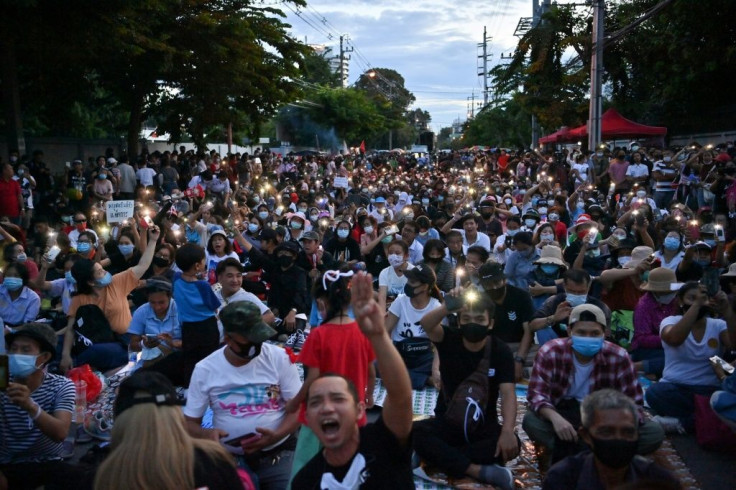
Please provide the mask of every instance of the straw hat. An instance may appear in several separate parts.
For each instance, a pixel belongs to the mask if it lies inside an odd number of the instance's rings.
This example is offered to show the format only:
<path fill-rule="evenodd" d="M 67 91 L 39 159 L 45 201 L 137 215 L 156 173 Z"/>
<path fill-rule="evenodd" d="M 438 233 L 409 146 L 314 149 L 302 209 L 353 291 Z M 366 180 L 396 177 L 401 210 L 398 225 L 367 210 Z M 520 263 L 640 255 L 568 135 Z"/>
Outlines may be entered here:
<path fill-rule="evenodd" d="M 727 273 L 721 274 L 721 277 L 736 277 L 736 263 L 734 263 L 729 266 Z"/>
<path fill-rule="evenodd" d="M 647 246 L 636 246 L 632 251 L 631 256 L 631 260 L 623 267 L 628 269 L 637 267 L 641 262 L 651 256 L 654 252 L 652 248 Z"/>
<path fill-rule="evenodd" d="M 682 285 L 682 283 L 677 283 L 675 273 L 673 270 L 663 267 L 658 267 L 649 272 L 648 281 L 641 286 L 642 290 L 658 293 L 667 293 L 677 291 Z"/>
<path fill-rule="evenodd" d="M 553 245 L 547 245 L 547 246 L 542 247 L 540 257 L 533 263 L 538 264 L 551 264 L 558 265 L 562 267 L 567 268 L 567 264 L 564 262 L 561 249 L 557 246 Z"/>

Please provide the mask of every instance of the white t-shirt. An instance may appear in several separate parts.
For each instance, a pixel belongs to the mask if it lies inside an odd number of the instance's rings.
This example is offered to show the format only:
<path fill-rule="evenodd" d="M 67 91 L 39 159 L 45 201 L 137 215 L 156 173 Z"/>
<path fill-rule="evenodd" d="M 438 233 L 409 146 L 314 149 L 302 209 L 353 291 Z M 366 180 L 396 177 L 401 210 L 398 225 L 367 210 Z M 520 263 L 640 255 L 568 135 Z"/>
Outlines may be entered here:
<path fill-rule="evenodd" d="M 691 332 L 680 346 L 674 347 L 662 341 L 665 357 L 665 365 L 662 380 L 667 382 L 701 386 L 720 386 L 720 383 L 710 364 L 709 358 L 715 355 L 721 355 L 723 348 L 720 337 L 721 333 L 727 329 L 726 321 L 719 319 L 707 318 L 705 332 L 700 342 L 696 342 Z M 681 315 L 664 318 L 660 325 L 660 335 L 665 327 L 676 324 L 683 317 Z"/>
<path fill-rule="evenodd" d="M 393 342 L 400 342 L 409 338 L 427 338 L 427 334 L 421 326 L 420 321 L 425 314 L 442 304 L 436 299 L 431 297 L 426 307 L 420 310 L 414 308 L 409 297 L 404 294 L 400 294 L 389 308 L 389 312 L 398 317 L 397 323 L 391 334 Z"/>
<path fill-rule="evenodd" d="M 264 303 L 255 295 L 241 288 L 227 299 L 223 298 L 221 289 L 218 288 L 215 292 L 216 297 L 221 302 L 221 307 L 217 310 L 218 320 L 218 327 L 220 334 L 220 342 L 223 342 L 224 336 L 224 332 L 222 324 L 219 318 L 219 312 L 227 305 L 234 302 L 243 301 L 247 301 L 257 305 L 262 315 L 269 311 L 269 307 Z"/>
<path fill-rule="evenodd" d="M 634 178 L 645 177 L 649 175 L 649 170 L 647 166 L 643 163 L 635 164 L 631 163 L 627 169 L 625 175 Z"/>
<path fill-rule="evenodd" d="M 390 266 L 383 269 L 379 275 L 379 287 L 383 286 L 387 286 L 387 296 L 398 296 L 399 294 L 403 294 L 404 287 L 408 280 L 405 275 L 397 276 L 395 269 L 391 266 Z M 410 262 L 407 267 L 407 270 L 414 268 L 414 267 Z"/>
<path fill-rule="evenodd" d="M 142 185 L 147 186 L 153 186 L 153 180 L 155 176 L 156 172 L 152 169 L 148 167 L 144 167 L 137 170 L 136 175 L 137 180 L 139 180 Z"/>
<path fill-rule="evenodd" d="M 579 178 L 576 177 L 576 184 L 578 185 L 584 183 L 588 181 L 588 176 L 589 166 L 586 161 L 585 163 L 579 163 L 581 164 L 576 163 L 572 165 L 572 170 L 577 170 L 579 174 Z"/>
<path fill-rule="evenodd" d="M 76 249 L 78 244 L 78 240 L 80 233 L 79 229 L 74 228 L 73 230 L 68 233 L 68 239 L 69 237 L 71 247 Z M 95 241 L 92 245 L 93 249 L 97 246 L 98 236 L 96 232 L 90 228 L 84 231 L 91 232 L 95 237 Z"/>
<path fill-rule="evenodd" d="M 655 258 L 661 260 L 661 266 L 668 269 L 675 271 L 683 259 L 686 252 L 681 251 L 676 254 L 675 255 L 670 262 L 666 262 L 666 259 L 661 251 L 657 251 L 653 254 Z"/>
<path fill-rule="evenodd" d="M 191 379 L 186 406 L 182 409 L 185 415 L 192 418 L 201 418 L 209 406 L 213 412 L 213 427 L 227 431 L 229 440 L 255 431 L 258 427 L 275 430 L 280 426 L 286 414 L 284 410 L 285 401 L 295 397 L 302 386 L 295 363 L 291 363 L 283 348 L 264 342 L 260 354 L 245 366 L 235 367 L 226 360 L 224 351 L 227 347 L 219 349 L 211 354 L 196 365 Z M 236 454 L 242 454 L 242 449 L 224 445 L 227 450 Z M 263 449 L 267 450 L 284 441 Z"/>
<path fill-rule="evenodd" d="M 464 228 L 459 230 L 463 237 L 463 253 L 467 255 L 467 250 L 472 246 L 480 246 L 486 249 L 490 254 L 491 250 L 491 244 L 490 237 L 486 234 L 482 232 L 477 232 L 477 236 L 475 242 L 471 243 L 467 239 Z"/>
<path fill-rule="evenodd" d="M 571 382 L 565 395 L 566 398 L 573 398 L 581 402 L 590 393 L 592 380 L 592 375 L 595 364 L 592 360 L 585 364 L 580 362 L 575 355 L 572 356 L 574 365 Z"/>

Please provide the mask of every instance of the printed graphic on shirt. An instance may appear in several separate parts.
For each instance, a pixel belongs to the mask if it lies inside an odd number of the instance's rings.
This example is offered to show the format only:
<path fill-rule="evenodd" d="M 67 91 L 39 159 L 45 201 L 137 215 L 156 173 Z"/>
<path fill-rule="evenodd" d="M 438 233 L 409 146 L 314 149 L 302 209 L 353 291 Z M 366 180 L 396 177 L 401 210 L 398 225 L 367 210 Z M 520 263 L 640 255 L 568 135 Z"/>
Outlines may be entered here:
<path fill-rule="evenodd" d="M 266 413 L 269 412 L 278 412 L 284 409 L 281 400 L 281 389 L 279 385 L 269 384 L 264 383 L 262 384 L 252 384 L 236 388 L 224 393 L 217 395 L 217 403 L 220 409 L 225 411 L 229 411 L 231 416 L 246 416 Z"/>

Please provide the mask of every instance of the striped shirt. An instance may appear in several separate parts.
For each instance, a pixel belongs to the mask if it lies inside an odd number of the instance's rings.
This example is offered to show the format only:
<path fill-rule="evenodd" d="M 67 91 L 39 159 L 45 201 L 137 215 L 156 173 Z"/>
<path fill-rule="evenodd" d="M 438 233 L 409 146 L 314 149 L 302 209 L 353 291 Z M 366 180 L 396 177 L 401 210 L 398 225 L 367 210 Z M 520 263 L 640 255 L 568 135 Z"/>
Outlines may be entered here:
<path fill-rule="evenodd" d="M 61 459 L 62 443 L 55 442 L 41 432 L 28 413 L 17 405 L 10 402 L 6 392 L 0 392 L 0 464 L 42 462 Z M 64 411 L 73 412 L 75 401 L 75 389 L 72 381 L 62 376 L 46 373 L 42 385 L 31 394 L 32 400 L 40 406 L 45 412 L 52 414 L 57 411 Z"/>
<path fill-rule="evenodd" d="M 529 385 L 527 398 L 530 409 L 537 413 L 543 408 L 554 408 L 565 396 L 574 377 L 572 338 L 561 338 L 549 341 L 540 348 L 534 363 Z M 600 352 L 593 357 L 594 366 L 592 374 L 591 392 L 606 388 L 612 388 L 630 397 L 641 407 L 643 403 L 643 394 L 637 379 L 635 368 L 627 352 L 622 348 L 606 340 Z"/>

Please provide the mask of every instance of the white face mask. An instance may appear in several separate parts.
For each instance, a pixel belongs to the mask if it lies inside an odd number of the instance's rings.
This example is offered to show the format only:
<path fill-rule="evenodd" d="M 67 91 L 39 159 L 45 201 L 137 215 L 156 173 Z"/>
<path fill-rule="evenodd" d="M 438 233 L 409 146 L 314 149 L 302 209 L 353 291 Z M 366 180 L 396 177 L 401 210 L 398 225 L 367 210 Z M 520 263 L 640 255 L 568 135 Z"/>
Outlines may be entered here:
<path fill-rule="evenodd" d="M 402 266 L 405 260 L 403 255 L 395 254 L 390 254 L 388 257 L 389 264 L 394 267 L 397 267 Z"/>
<path fill-rule="evenodd" d="M 618 257 L 618 261 L 619 265 L 624 266 L 631 261 L 631 257 L 629 256 L 620 256 L 622 257 Z"/>
<path fill-rule="evenodd" d="M 374 230 L 373 226 L 366 226 L 364 229 L 365 233 L 369 234 L 373 232 Z"/>

